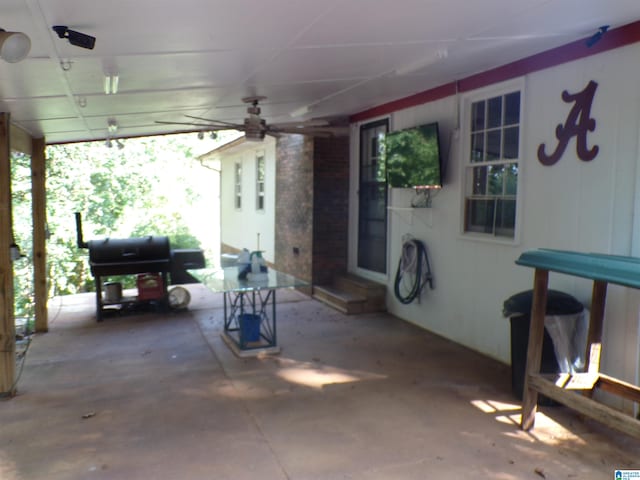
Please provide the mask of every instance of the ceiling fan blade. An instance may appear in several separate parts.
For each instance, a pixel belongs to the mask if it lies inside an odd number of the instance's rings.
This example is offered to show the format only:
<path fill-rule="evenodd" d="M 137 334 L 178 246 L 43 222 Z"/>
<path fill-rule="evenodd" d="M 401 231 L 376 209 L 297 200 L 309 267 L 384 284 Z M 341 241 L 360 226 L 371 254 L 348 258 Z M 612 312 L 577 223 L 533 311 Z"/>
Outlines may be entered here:
<path fill-rule="evenodd" d="M 229 126 L 223 125 L 213 125 L 201 124 L 190 122 L 181 122 L 159 121 L 154 122 L 158 124 L 169 125 L 183 125 L 193 127 L 197 127 L 198 129 L 210 131 L 229 130 L 242 130 L 244 126 L 236 125 Z"/>
<path fill-rule="evenodd" d="M 198 120 L 206 122 L 209 124 L 217 124 L 230 126 L 234 126 L 239 128 L 243 126 L 242 124 L 233 123 L 219 120 L 208 119 L 206 118 L 189 115 L 184 114 L 187 117 L 196 120 Z"/>
<path fill-rule="evenodd" d="M 327 120 L 323 120 L 317 119 L 319 120 L 298 121 L 284 122 L 280 122 L 271 124 L 271 126 L 278 128 L 291 128 L 314 127 L 322 127 L 331 125 Z"/>
<path fill-rule="evenodd" d="M 339 136 L 347 136 L 349 133 L 349 127 L 333 127 L 329 126 L 327 127 L 314 127 L 292 128 L 273 128 L 269 127 L 269 130 L 274 133 L 298 134 L 320 136 L 330 137 Z"/>

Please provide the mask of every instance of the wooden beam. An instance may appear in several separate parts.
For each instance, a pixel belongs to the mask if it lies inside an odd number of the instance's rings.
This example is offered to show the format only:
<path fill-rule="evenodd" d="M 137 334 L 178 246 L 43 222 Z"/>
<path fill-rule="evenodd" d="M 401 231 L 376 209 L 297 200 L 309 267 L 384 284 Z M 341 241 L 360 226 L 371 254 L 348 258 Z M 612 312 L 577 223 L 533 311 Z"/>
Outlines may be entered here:
<path fill-rule="evenodd" d="M 48 315 L 47 308 L 48 292 L 46 262 L 46 195 L 45 191 L 46 165 L 45 150 L 46 146 L 44 138 L 32 140 L 31 170 L 32 176 L 32 201 L 34 284 L 35 322 L 35 332 L 43 333 L 48 331 Z"/>
<path fill-rule="evenodd" d="M 544 324 L 546 309 L 549 271 L 536 268 L 534 275 L 534 286 L 531 315 L 525 379 L 521 426 L 522 430 L 529 430 L 534 426 L 538 397 L 538 392 L 528 384 L 528 379 L 531 375 L 540 373 L 544 332 Z"/>
<path fill-rule="evenodd" d="M 640 387 L 634 385 L 604 374 L 599 374 L 599 378 L 596 387 L 602 390 L 627 399 L 640 404 Z"/>
<path fill-rule="evenodd" d="M 558 387 L 552 382 L 543 378 L 539 375 L 529 375 L 526 380 L 528 384 L 532 388 L 546 396 L 566 405 L 584 415 L 600 422 L 609 427 L 623 432 L 636 438 L 640 438 L 640 421 L 632 417 L 607 406 L 603 405 L 592 399 Z"/>
<path fill-rule="evenodd" d="M 0 394 L 15 395 L 15 337 L 14 300 L 13 273 L 13 268 L 10 251 L 10 246 L 12 242 L 11 213 L 12 204 L 11 191 L 10 146 L 10 113 L 0 113 Z"/>

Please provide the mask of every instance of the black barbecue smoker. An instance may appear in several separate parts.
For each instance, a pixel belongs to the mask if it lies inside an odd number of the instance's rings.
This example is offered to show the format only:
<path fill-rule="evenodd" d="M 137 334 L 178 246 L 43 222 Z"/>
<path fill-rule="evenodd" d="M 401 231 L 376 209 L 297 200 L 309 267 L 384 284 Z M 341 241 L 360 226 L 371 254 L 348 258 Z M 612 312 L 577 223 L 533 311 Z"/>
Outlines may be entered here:
<path fill-rule="evenodd" d="M 162 311 L 169 311 L 168 283 L 177 284 L 198 283 L 196 279 L 188 273 L 187 269 L 205 268 L 204 252 L 199 249 L 185 249 L 171 250 L 169 238 L 165 236 L 150 236 L 121 239 L 115 238 L 107 238 L 85 242 L 83 236 L 81 213 L 75 213 L 78 248 L 88 249 L 90 270 L 95 279 L 96 287 L 96 321 L 102 321 L 105 309 L 121 308 L 144 303 L 156 303 Z M 121 289 L 111 287 L 117 286 L 110 282 L 103 283 L 103 278 L 118 275 L 135 275 L 138 292 L 137 297 L 123 297 Z M 103 287 L 106 293 L 103 299 Z"/>

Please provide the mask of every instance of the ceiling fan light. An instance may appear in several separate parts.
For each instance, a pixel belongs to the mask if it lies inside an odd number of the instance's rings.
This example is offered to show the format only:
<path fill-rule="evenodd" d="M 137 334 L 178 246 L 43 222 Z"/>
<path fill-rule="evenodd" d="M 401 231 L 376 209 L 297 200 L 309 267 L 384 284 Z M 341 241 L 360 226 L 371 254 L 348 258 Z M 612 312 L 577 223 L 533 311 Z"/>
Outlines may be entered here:
<path fill-rule="evenodd" d="M 263 141 L 265 136 L 264 132 L 254 131 L 249 130 L 245 131 L 245 139 L 246 141 L 257 142 L 261 142 Z"/>
<path fill-rule="evenodd" d="M 16 63 L 26 58 L 30 50 L 31 42 L 28 36 L 21 32 L 10 32 L 0 29 L 0 58 L 9 63 Z"/>

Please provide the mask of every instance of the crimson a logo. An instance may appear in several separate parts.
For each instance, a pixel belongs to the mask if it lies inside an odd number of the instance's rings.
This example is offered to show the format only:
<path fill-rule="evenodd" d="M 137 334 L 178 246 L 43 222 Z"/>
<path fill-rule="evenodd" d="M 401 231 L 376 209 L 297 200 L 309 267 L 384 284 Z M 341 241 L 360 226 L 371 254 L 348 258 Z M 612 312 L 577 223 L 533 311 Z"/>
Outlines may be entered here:
<path fill-rule="evenodd" d="M 545 152 L 546 148 L 546 144 L 540 144 L 537 151 L 538 159 L 543 165 L 549 166 L 557 163 L 564 153 L 572 137 L 576 136 L 576 152 L 579 159 L 583 161 L 592 161 L 597 155 L 600 149 L 597 145 L 589 149 L 587 143 L 587 134 L 594 131 L 596 126 L 596 120 L 590 117 L 591 113 L 591 108 L 598 84 L 593 80 L 580 92 L 571 95 L 567 90 L 562 92 L 562 100 L 567 103 L 573 102 L 574 104 L 566 119 L 565 123 L 557 125 L 555 133 L 558 143 L 553 153 L 549 155 Z"/>

